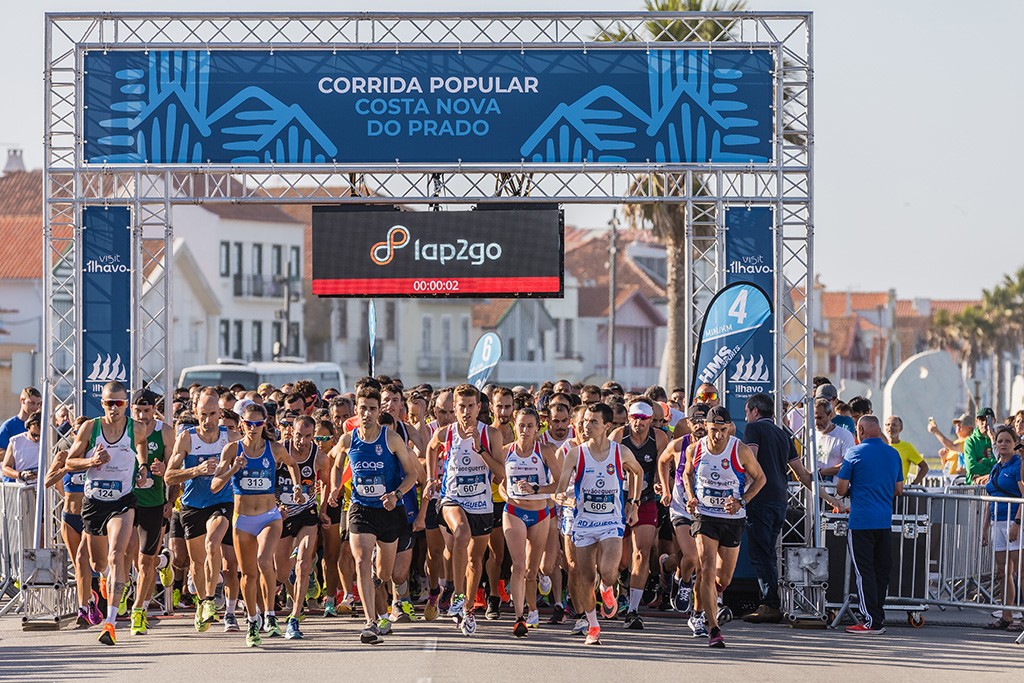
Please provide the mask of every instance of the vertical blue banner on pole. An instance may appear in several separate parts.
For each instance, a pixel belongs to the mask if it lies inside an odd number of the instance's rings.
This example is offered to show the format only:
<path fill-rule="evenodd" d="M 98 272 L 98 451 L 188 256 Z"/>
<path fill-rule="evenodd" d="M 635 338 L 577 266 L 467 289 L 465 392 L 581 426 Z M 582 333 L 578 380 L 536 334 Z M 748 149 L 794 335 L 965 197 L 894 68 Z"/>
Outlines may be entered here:
<path fill-rule="evenodd" d="M 375 375 L 375 348 L 376 326 L 376 313 L 374 300 L 370 300 L 368 304 L 368 375 L 372 377 Z"/>
<path fill-rule="evenodd" d="M 778 303 L 774 301 L 775 283 L 774 227 L 774 211 L 767 207 L 745 208 L 732 207 L 726 210 L 725 225 L 726 286 L 742 281 L 756 285 L 767 294 L 773 309 Z M 775 375 L 775 345 L 772 332 L 773 320 L 769 317 L 751 337 L 726 369 L 723 390 L 726 397 L 724 403 L 735 421 L 738 435 L 742 435 L 745 426 L 744 409 L 747 399 L 756 392 L 772 393 L 777 379 Z"/>
<path fill-rule="evenodd" d="M 96 417 L 103 414 L 100 398 L 103 386 L 112 379 L 121 382 L 130 390 L 131 352 L 131 251 L 132 237 L 130 208 L 85 207 L 82 212 L 83 227 L 81 261 L 82 265 L 81 316 L 82 338 L 80 367 L 83 379 L 82 415 Z"/>

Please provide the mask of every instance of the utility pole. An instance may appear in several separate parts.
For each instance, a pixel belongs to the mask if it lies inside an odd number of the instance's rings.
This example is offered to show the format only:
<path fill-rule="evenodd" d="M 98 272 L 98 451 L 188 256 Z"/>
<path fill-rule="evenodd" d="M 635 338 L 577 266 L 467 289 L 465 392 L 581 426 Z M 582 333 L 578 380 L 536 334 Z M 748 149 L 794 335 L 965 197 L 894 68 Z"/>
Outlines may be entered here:
<path fill-rule="evenodd" d="M 617 255 L 618 248 L 617 243 L 617 209 L 613 209 L 613 215 L 609 222 L 610 230 L 609 255 L 609 299 L 608 322 L 608 371 L 609 379 L 614 379 L 615 371 L 615 318 Z"/>

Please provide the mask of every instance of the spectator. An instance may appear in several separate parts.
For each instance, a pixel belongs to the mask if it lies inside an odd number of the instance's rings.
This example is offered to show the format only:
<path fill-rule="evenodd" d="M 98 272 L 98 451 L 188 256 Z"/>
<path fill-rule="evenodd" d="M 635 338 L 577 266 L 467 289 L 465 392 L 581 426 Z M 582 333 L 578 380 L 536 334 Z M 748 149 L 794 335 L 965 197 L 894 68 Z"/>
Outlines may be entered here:
<path fill-rule="evenodd" d="M 41 427 L 41 416 L 40 412 L 34 412 L 24 422 L 26 430 L 10 438 L 2 465 L 2 472 L 6 481 L 17 481 L 23 483 L 31 483 L 37 478 L 39 466 Z"/>
<path fill-rule="evenodd" d="M 815 421 L 818 474 L 820 478 L 830 481 L 838 472 L 848 451 L 856 445 L 853 434 L 836 424 L 834 419 L 832 402 L 826 398 L 815 399 L 814 413 Z"/>
<path fill-rule="evenodd" d="M 964 470 L 968 484 L 983 485 L 987 483 L 988 476 L 995 464 L 995 460 L 992 453 L 992 441 L 994 413 L 990 407 L 984 407 L 977 414 L 973 431 L 964 443 Z"/>
<path fill-rule="evenodd" d="M 989 504 L 989 514 L 985 515 L 982 536 L 982 546 L 990 546 L 994 554 L 993 566 L 1001 587 L 1002 601 L 1005 605 L 1016 603 L 1017 589 L 1015 582 L 1020 561 L 1020 505 L 1013 503 L 994 503 Z M 1011 427 L 1000 426 L 995 429 L 995 453 L 998 459 L 991 470 L 986 485 L 986 493 L 991 496 L 1005 498 L 1019 498 L 1024 496 L 1024 485 L 1021 481 L 1021 457 L 1015 450 L 1020 442 Z M 1019 626 L 1013 626 L 1013 612 L 1005 609 L 999 619 L 984 628 L 992 630 L 1019 630 Z M 998 568 L 1003 568 L 1003 572 L 998 572 Z"/>
<path fill-rule="evenodd" d="M 964 472 L 963 459 L 964 444 L 972 432 L 971 417 L 967 412 L 952 421 L 956 439 L 952 440 L 942 433 L 933 419 L 929 418 L 928 431 L 934 435 L 942 445 L 939 455 L 943 465 L 943 471 L 948 477 L 953 477 Z"/>
<path fill-rule="evenodd" d="M 892 415 L 886 419 L 885 429 L 891 446 L 897 450 L 901 459 L 903 474 L 903 481 L 906 482 L 911 465 L 917 465 L 917 474 L 911 485 L 921 485 L 930 468 L 924 458 L 914 445 L 909 442 L 899 439 L 904 427 L 902 419 L 898 416 Z"/>
<path fill-rule="evenodd" d="M 815 399 L 822 398 L 826 399 L 832 403 L 834 413 L 836 405 L 839 401 L 837 388 L 833 385 L 829 384 L 824 384 L 816 388 L 815 395 Z M 844 428 L 853 435 L 856 432 L 855 423 L 852 418 L 844 415 L 839 415 L 833 414 L 832 420 L 836 425 Z"/>
<path fill-rule="evenodd" d="M 6 451 L 11 438 L 18 434 L 24 433 L 27 429 L 25 422 L 32 414 L 41 411 L 42 401 L 40 391 L 33 387 L 26 387 L 21 392 L 19 400 L 19 412 L 5 421 L 0 427 L 0 451 Z"/>
<path fill-rule="evenodd" d="M 856 572 L 860 609 L 865 621 L 845 628 L 848 633 L 870 635 L 884 633 L 884 603 L 887 593 L 892 560 L 891 526 L 894 497 L 902 494 L 903 484 L 901 459 L 897 451 L 882 440 L 882 432 L 877 417 L 865 414 L 857 424 L 860 443 L 848 452 L 838 474 L 836 490 L 839 496 L 850 494 L 849 539 L 853 568 Z"/>

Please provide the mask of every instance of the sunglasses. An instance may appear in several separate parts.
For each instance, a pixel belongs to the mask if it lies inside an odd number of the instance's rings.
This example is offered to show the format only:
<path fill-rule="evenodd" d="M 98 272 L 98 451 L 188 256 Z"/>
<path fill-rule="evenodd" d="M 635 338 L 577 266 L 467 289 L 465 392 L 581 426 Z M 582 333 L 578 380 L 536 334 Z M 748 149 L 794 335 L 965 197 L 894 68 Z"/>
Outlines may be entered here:
<path fill-rule="evenodd" d="M 294 424 L 290 421 L 280 421 L 279 420 L 278 425 L 283 428 L 289 428 Z"/>
<path fill-rule="evenodd" d="M 28 437 L 34 441 L 40 440 L 41 436 L 40 432 L 28 432 Z"/>
<path fill-rule="evenodd" d="M 248 427 L 253 429 L 261 427 L 265 424 L 265 420 L 251 421 L 246 420 L 242 422 Z"/>
<path fill-rule="evenodd" d="M 313 439 L 316 443 L 324 443 L 329 441 L 333 437 L 329 436 L 314 436 Z"/>
<path fill-rule="evenodd" d="M 652 416 L 648 416 L 644 415 L 635 414 L 629 416 L 630 418 L 645 421 L 652 419 Z"/>
<path fill-rule="evenodd" d="M 128 403 L 125 399 L 107 399 L 102 401 L 102 405 L 105 407 L 122 407 Z"/>
<path fill-rule="evenodd" d="M 697 396 L 700 402 L 706 402 L 711 401 L 718 400 L 718 393 L 702 393 Z"/>

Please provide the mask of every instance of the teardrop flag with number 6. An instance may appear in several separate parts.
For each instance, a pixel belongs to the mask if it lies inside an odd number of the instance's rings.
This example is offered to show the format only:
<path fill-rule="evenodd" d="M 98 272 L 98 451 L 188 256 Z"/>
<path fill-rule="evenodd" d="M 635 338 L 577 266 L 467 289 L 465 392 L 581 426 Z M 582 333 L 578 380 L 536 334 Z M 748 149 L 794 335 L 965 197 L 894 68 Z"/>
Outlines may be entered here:
<path fill-rule="evenodd" d="M 499 362 L 502 350 L 501 341 L 496 333 L 487 333 L 480 338 L 475 347 L 470 361 L 468 373 L 468 383 L 473 384 L 476 388 L 481 389 L 485 386 L 494 369 Z"/>

